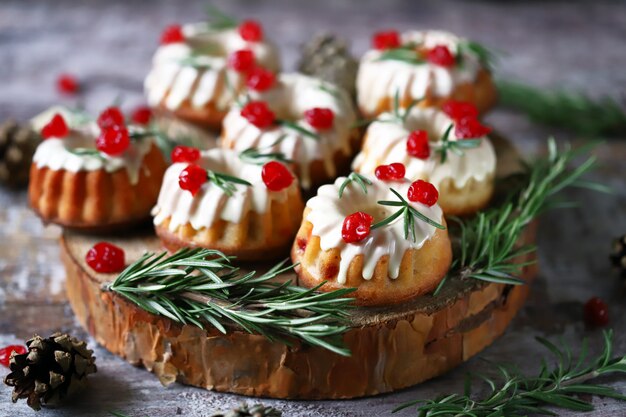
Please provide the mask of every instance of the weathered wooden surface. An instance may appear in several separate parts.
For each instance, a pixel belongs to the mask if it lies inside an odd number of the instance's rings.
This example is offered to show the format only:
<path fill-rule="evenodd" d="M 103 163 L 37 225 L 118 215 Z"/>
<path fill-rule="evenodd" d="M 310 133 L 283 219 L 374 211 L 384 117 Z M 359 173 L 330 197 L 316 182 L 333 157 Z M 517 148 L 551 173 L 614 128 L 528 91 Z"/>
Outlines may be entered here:
<path fill-rule="evenodd" d="M 626 38 L 626 4 L 618 2 L 537 2 L 371 1 L 338 2 L 334 1 L 296 2 L 283 1 L 223 2 L 223 9 L 241 16 L 255 16 L 264 22 L 268 33 L 282 45 L 285 67 L 292 68 L 297 56 L 297 46 L 311 34 L 327 30 L 351 37 L 356 53 L 364 51 L 374 28 L 419 26 L 454 30 L 507 52 L 500 66 L 499 75 L 520 78 L 540 85 L 580 87 L 594 94 L 624 95 L 626 84 L 624 45 Z M 128 108 L 141 101 L 141 83 L 161 29 L 166 23 L 202 20 L 204 1 L 61 1 L 1 1 L 0 7 L 0 120 L 12 115 L 24 120 L 57 101 L 72 103 L 76 100 L 58 97 L 53 80 L 62 71 L 74 72 L 86 83 L 81 99 L 90 110 L 99 110 L 121 93 Z M 610 238 L 626 231 L 626 131 L 624 137 L 605 143 L 596 150 L 601 165 L 593 177 L 616 188 L 615 196 L 600 196 L 584 191 L 568 191 L 563 197 L 581 199 L 581 209 L 549 213 L 541 219 L 539 234 L 541 273 L 527 306 L 504 337 L 481 355 L 485 359 L 517 363 L 531 371 L 541 351 L 533 340 L 534 335 L 562 337 L 576 347 L 583 336 L 600 337 L 597 331 L 587 331 L 581 320 L 582 303 L 594 294 L 609 300 L 617 340 L 616 352 L 626 352 L 625 298 L 617 278 L 612 274 L 607 260 Z M 63 288 L 64 271 L 60 263 L 56 227 L 45 228 L 26 208 L 25 194 L 1 190 L 0 195 L 0 345 L 22 341 L 34 332 L 45 334 L 60 328 L 84 336 L 65 300 Z M 208 392 L 179 385 L 164 390 L 152 374 L 132 366 L 97 347 L 99 373 L 92 378 L 91 388 L 67 407 L 43 412 L 48 416 L 107 416 L 109 410 L 123 411 L 132 416 L 205 416 L 239 402 L 243 397 Z M 479 357 L 442 378 L 394 394 L 352 401 L 297 402 L 265 401 L 285 410 L 285 416 L 386 416 L 397 403 L 462 389 L 462 379 L 466 371 L 484 370 L 485 364 Z M 561 139 L 579 139 L 553 129 L 534 126 L 520 116 L 497 110 L 487 120 L 507 133 L 528 155 L 542 151 L 546 136 L 553 133 Z M 7 386 L 0 386 L 0 416 L 24 416 L 33 414 L 24 404 L 11 405 Z M 626 406 L 607 399 L 594 399 L 597 409 L 593 416 L 623 416 Z M 611 382 L 625 393 L 626 381 Z M 415 415 L 407 410 L 396 415 Z"/>

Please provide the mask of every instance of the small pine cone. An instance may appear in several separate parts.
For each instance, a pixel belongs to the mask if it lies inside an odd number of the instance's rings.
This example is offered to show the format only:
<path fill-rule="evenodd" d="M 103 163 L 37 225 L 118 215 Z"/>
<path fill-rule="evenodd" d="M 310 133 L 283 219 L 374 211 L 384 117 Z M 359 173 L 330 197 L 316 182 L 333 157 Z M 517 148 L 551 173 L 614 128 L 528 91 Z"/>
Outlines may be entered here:
<path fill-rule="evenodd" d="M 29 352 L 19 355 L 13 354 L 10 360 L 10 372 L 5 378 L 4 383 L 14 388 L 11 399 L 15 403 L 19 399 L 26 398 L 29 406 L 35 410 L 39 410 L 42 404 L 52 405 L 56 404 L 82 387 L 86 381 L 86 376 L 97 371 L 93 351 L 86 348 L 86 343 L 66 334 L 56 333 L 48 338 L 35 336 L 25 343 Z"/>
<path fill-rule="evenodd" d="M 282 412 L 272 407 L 267 407 L 262 404 L 256 404 L 249 407 L 246 403 L 242 403 L 241 405 L 230 410 L 224 413 L 220 413 L 212 415 L 211 417 L 282 417 Z"/>
<path fill-rule="evenodd" d="M 358 67 L 358 62 L 349 51 L 348 42 L 331 34 L 322 34 L 315 37 L 301 47 L 301 57 L 298 67 L 299 71 L 305 74 L 314 76 L 342 87 L 353 97 L 355 96 L 355 84 Z"/>
<path fill-rule="evenodd" d="M 614 239 L 610 256 L 610 259 L 614 267 L 618 269 L 621 277 L 626 279 L 626 234 L 618 238 Z"/>
<path fill-rule="evenodd" d="M 0 183 L 13 188 L 18 188 L 26 185 L 28 181 L 29 173 L 33 155 L 41 139 L 38 134 L 26 126 L 20 126 L 15 120 L 6 120 L 0 127 Z"/>

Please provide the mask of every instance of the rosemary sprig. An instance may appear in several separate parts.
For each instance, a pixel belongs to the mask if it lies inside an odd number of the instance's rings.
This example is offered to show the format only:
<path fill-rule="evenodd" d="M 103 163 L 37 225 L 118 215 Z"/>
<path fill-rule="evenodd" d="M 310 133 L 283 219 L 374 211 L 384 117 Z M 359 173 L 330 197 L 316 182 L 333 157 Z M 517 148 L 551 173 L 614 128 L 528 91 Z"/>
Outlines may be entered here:
<path fill-rule="evenodd" d="M 410 234 L 414 243 L 416 241 L 415 228 L 415 219 L 423 221 L 439 229 L 445 230 L 446 228 L 442 225 L 424 215 L 409 204 L 397 191 L 390 187 L 390 191 L 397 197 L 399 201 L 389 201 L 383 200 L 376 202 L 381 205 L 386 206 L 402 207 L 388 217 L 372 225 L 370 229 L 374 229 L 385 226 L 391 223 L 401 216 L 403 217 L 404 225 L 404 238 L 408 239 Z"/>
<path fill-rule="evenodd" d="M 322 83 L 321 82 L 318 86 L 318 89 L 325 92 L 334 97 L 338 99 L 340 99 L 341 98 L 339 93 L 337 90 L 333 89 Z"/>
<path fill-rule="evenodd" d="M 286 163 L 292 163 L 293 161 L 289 159 L 281 152 L 265 152 L 258 148 L 248 148 L 240 153 L 239 156 L 240 159 L 245 162 L 257 165 L 263 165 L 270 161 L 278 161 Z"/>
<path fill-rule="evenodd" d="M 371 119 L 362 119 L 357 121 L 352 127 L 360 127 L 368 125 L 373 122 L 386 123 L 398 123 L 403 124 L 408 116 L 413 107 L 415 107 L 424 98 L 417 99 L 413 99 L 406 108 L 402 108 L 400 104 L 400 92 L 397 88 L 394 95 L 393 104 L 393 108 L 391 113 L 392 117 L 391 118 L 385 117 L 385 113 L 380 117 L 375 118 Z"/>
<path fill-rule="evenodd" d="M 236 190 L 236 184 L 248 186 L 252 186 L 251 183 L 243 179 L 237 177 L 222 173 L 211 170 L 207 170 L 207 176 L 208 180 L 224 191 L 224 193 L 231 198 Z"/>
<path fill-rule="evenodd" d="M 489 393 L 483 397 L 476 398 L 471 392 L 472 376 L 467 376 L 464 394 L 444 394 L 432 400 L 416 400 L 401 405 L 392 412 L 415 406 L 419 416 L 427 417 L 431 416 L 448 417 L 464 416 L 483 417 L 499 416 L 558 415 L 546 407 L 553 407 L 584 412 L 593 411 L 594 405 L 577 396 L 584 395 L 596 395 L 626 401 L 626 397 L 609 386 L 587 382 L 600 376 L 610 374 L 626 374 L 626 356 L 612 356 L 613 346 L 613 334 L 611 330 L 603 332 L 604 348 L 601 354 L 589 361 L 588 356 L 588 341 L 584 339 L 579 357 L 575 360 L 570 349 L 564 342 L 560 348 L 545 338 L 537 337 L 537 341 L 550 351 L 556 360 L 556 365 L 550 368 L 544 358 L 540 370 L 536 376 L 525 376 L 518 369 L 501 365 L 496 365 L 500 373 L 499 384 L 493 379 L 483 375 L 473 375 L 489 386 Z"/>
<path fill-rule="evenodd" d="M 198 53 L 193 53 L 188 56 L 178 60 L 179 65 L 183 66 L 187 66 L 200 69 L 210 69 L 211 67 L 209 63 L 206 60 L 204 56 Z M 211 50 L 207 50 L 204 54 L 213 54 L 216 52 Z"/>
<path fill-rule="evenodd" d="M 293 122 L 286 120 L 280 119 L 276 119 L 276 123 L 281 126 L 296 131 L 305 137 L 307 137 L 316 140 L 320 140 L 320 135 L 317 133 Z"/>
<path fill-rule="evenodd" d="M 105 158 L 97 149 L 91 148 L 67 148 L 66 146 L 66 150 L 71 153 L 78 156 L 89 156 L 97 158 L 101 160 L 105 160 Z"/>
<path fill-rule="evenodd" d="M 239 23 L 237 19 L 225 13 L 218 8 L 214 5 L 208 4 L 205 9 L 207 14 L 207 19 L 208 21 L 206 25 L 209 31 L 216 31 L 234 28 L 238 26 Z"/>
<path fill-rule="evenodd" d="M 434 151 L 440 154 L 440 162 L 441 164 L 445 163 L 447 159 L 447 154 L 449 150 L 459 156 L 464 156 L 464 150 L 476 148 L 476 147 L 480 146 L 481 139 L 463 139 L 451 141 L 449 138 L 450 133 L 454 126 L 454 124 L 450 124 L 444 133 L 436 150 Z"/>
<path fill-rule="evenodd" d="M 345 297 L 354 290 L 350 288 L 321 293 L 316 291 L 319 287 L 308 289 L 294 285 L 289 281 L 281 283 L 273 281 L 275 277 L 293 267 L 280 263 L 264 274 L 258 275 L 254 272 L 243 274 L 232 263 L 232 258 L 218 251 L 198 248 L 184 248 L 172 255 L 147 253 L 129 266 L 111 283 L 105 285 L 105 289 L 117 293 L 150 313 L 167 317 L 179 323 L 192 324 L 202 328 L 214 327 L 224 334 L 233 328 L 264 336 L 273 341 L 280 341 L 289 345 L 296 339 L 310 345 L 322 347 L 344 356 L 350 355 L 349 350 L 343 346 L 341 335 L 348 330 L 346 319 L 353 299 Z"/>
<path fill-rule="evenodd" d="M 339 198 L 341 198 L 346 188 L 350 183 L 354 182 L 361 187 L 364 194 L 368 194 L 367 187 L 373 183 L 366 177 L 355 172 L 351 172 L 341 185 L 338 191 Z"/>
<path fill-rule="evenodd" d="M 404 62 L 410 64 L 421 64 L 427 62 L 421 56 L 414 45 L 409 44 L 400 47 L 388 49 L 384 51 L 380 55 L 377 60 L 380 61 L 391 60 Z"/>
<path fill-rule="evenodd" d="M 463 40 L 458 45 L 457 64 L 461 66 L 463 65 L 463 52 L 466 51 L 477 56 L 482 66 L 490 70 L 494 68 L 499 55 L 499 54 L 492 49 L 485 46 L 477 42 L 468 40 Z"/>
<path fill-rule="evenodd" d="M 501 102 L 504 106 L 524 112 L 532 121 L 547 125 L 566 128 L 583 135 L 598 136 L 620 135 L 626 129 L 626 111 L 616 100 L 608 96 L 597 99 L 593 99 L 582 93 L 563 90 L 550 90 L 542 89 L 516 82 L 499 81 L 497 84 Z"/>

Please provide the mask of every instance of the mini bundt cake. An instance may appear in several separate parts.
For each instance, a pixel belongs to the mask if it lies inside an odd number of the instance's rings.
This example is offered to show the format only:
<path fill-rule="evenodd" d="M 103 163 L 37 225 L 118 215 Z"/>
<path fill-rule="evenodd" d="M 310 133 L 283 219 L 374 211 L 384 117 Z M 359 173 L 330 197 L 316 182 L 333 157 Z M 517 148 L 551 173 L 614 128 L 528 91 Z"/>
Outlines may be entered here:
<path fill-rule="evenodd" d="M 326 291 L 350 287 L 357 289 L 349 295 L 355 297 L 357 305 L 382 305 L 399 303 L 434 290 L 446 274 L 450 266 L 452 257 L 451 246 L 441 208 L 437 204 L 437 190 L 430 184 L 421 180 L 411 183 L 404 179 L 402 169 L 394 171 L 388 170 L 385 180 L 363 176 L 353 173 L 348 177 L 339 177 L 334 184 L 323 185 L 318 190 L 318 194 L 307 202 L 303 220 L 292 249 L 292 259 L 294 263 L 299 263 L 296 267 L 300 286 L 313 287 L 323 283 L 319 290 Z"/>
<path fill-rule="evenodd" d="M 115 107 L 107 108 L 96 121 L 84 112 L 55 107 L 32 119 L 33 129 L 40 130 L 44 139 L 35 152 L 30 172 L 29 195 L 30 205 L 43 221 L 83 230 L 103 231 L 124 227 L 150 219 L 150 210 L 155 204 L 166 165 L 163 155 L 150 136 L 142 128 L 135 126 L 126 126 L 123 114 Z"/>
<path fill-rule="evenodd" d="M 318 79 L 296 73 L 279 75 L 276 79 L 269 80 L 263 90 L 253 89 L 249 92 L 248 101 L 234 105 L 224 120 L 220 146 L 241 151 L 253 149 L 263 153 L 280 153 L 291 162 L 304 190 L 309 190 L 321 184 L 330 182 L 339 175 L 348 173 L 350 161 L 359 144 L 358 131 L 355 127 L 356 118 L 352 103 L 347 93 L 341 88 Z"/>
<path fill-rule="evenodd" d="M 357 100 L 359 108 L 364 116 L 370 118 L 393 108 L 396 94 L 401 107 L 407 107 L 412 101 L 418 101 L 420 107 L 439 107 L 444 102 L 450 99 L 472 102 L 482 115 L 496 103 L 497 92 L 488 67 L 484 50 L 477 44 L 444 31 L 411 31 L 400 34 L 395 31 L 377 32 L 373 38 L 373 49 L 367 52 L 361 59 L 357 79 Z"/>
<path fill-rule="evenodd" d="M 281 258 L 287 254 L 301 220 L 303 204 L 297 179 L 286 166 L 279 162 L 262 158 L 257 161 L 249 161 L 234 151 L 219 148 L 201 152 L 194 148 L 176 147 L 172 156 L 174 164 L 169 167 L 165 175 L 157 203 L 153 211 L 156 232 L 167 249 L 174 251 L 182 247 L 201 247 L 219 250 L 228 255 L 236 256 L 239 260 L 261 260 Z"/>
<path fill-rule="evenodd" d="M 153 66 L 144 83 L 148 103 L 155 108 L 156 113 L 171 113 L 182 120 L 215 130 L 219 129 L 222 120 L 237 95 L 248 85 L 255 86 L 258 81 L 258 74 L 267 72 L 271 74 L 279 70 L 280 65 L 277 47 L 264 38 L 261 26 L 256 21 L 245 21 L 237 27 L 215 28 L 209 23 L 188 24 L 183 26 L 175 25 L 166 28 L 161 37 L 161 45 L 157 50 L 153 59 Z"/>
<path fill-rule="evenodd" d="M 486 135 L 491 130 L 476 119 L 477 111 L 470 103 L 449 101 L 444 104 L 443 109 L 413 107 L 404 113 L 384 113 L 367 128 L 362 149 L 353 162 L 353 170 L 363 174 L 374 175 L 379 166 L 400 163 L 406 167 L 406 175 L 409 180 L 421 179 L 431 182 L 438 190 L 440 194 L 439 203 L 446 215 L 468 215 L 474 213 L 488 204 L 493 194 L 496 165 L 496 155 L 493 147 Z"/>

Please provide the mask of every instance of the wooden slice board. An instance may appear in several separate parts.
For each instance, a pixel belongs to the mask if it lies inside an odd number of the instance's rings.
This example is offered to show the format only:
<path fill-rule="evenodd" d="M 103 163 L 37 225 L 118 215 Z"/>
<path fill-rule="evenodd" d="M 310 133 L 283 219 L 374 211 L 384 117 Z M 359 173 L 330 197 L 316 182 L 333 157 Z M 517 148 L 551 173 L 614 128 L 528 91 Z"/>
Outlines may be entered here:
<path fill-rule="evenodd" d="M 94 273 L 84 262 L 85 253 L 96 241 L 107 240 L 124 248 L 128 262 L 134 261 L 146 251 L 161 252 L 160 243 L 150 230 L 127 237 L 87 236 L 67 231 L 61 238 L 62 258 L 67 270 L 67 295 L 78 320 L 104 347 L 135 365 L 140 365 L 155 373 L 165 385 L 175 381 L 208 389 L 254 396 L 297 399 L 351 398 L 379 394 L 407 387 L 444 373 L 481 351 L 501 335 L 524 302 L 529 292 L 529 286 L 511 286 L 452 278 L 437 297 L 425 296 L 403 304 L 385 308 L 357 308 L 351 316 L 351 329 L 343 337 L 353 356 L 343 357 L 321 348 L 302 346 L 291 347 L 240 331 L 224 335 L 213 329 L 203 330 L 191 325 L 181 325 L 168 319 L 147 313 L 119 296 L 103 290 L 103 284 L 113 280 L 114 276 Z M 500 176 L 513 172 L 519 167 L 517 154 L 510 145 L 496 138 L 494 142 L 498 151 Z M 521 277 L 530 283 L 536 274 L 536 267 L 524 267 Z M 534 225 L 525 231 L 521 244 L 534 243 Z M 530 254 L 520 261 L 530 260 Z"/>

